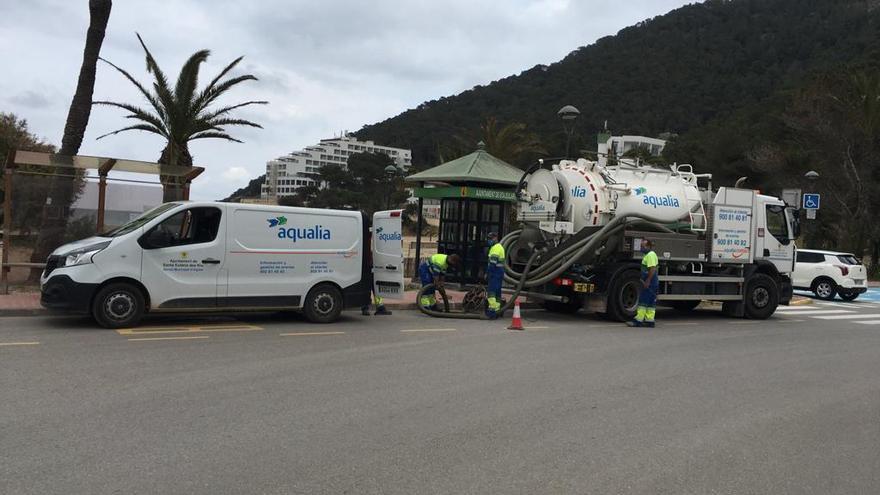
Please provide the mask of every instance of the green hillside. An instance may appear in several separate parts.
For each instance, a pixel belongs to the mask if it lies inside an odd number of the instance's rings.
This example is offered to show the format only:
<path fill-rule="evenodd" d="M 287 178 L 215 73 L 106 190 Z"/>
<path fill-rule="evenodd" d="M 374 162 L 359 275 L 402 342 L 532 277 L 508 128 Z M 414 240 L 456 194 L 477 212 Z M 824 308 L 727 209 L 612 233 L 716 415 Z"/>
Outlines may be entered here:
<path fill-rule="evenodd" d="M 524 72 L 456 95 L 431 101 L 382 122 L 362 128 L 356 136 L 389 145 L 413 148 L 414 164 L 423 166 L 437 163 L 437 148 L 454 140 L 454 136 L 472 133 L 486 117 L 495 116 L 502 122 L 524 122 L 541 137 L 551 154 L 561 154 L 563 137 L 555 112 L 564 104 L 573 104 L 581 110 L 578 147 L 593 149 L 595 133 L 607 119 L 613 132 L 655 135 L 665 132 L 681 133 L 765 99 L 780 89 L 794 84 L 813 71 L 858 58 L 878 43 L 878 19 L 880 3 L 875 0 L 710 0 L 704 3 L 687 6 L 628 28 L 575 51 L 555 64 L 535 67 Z"/>

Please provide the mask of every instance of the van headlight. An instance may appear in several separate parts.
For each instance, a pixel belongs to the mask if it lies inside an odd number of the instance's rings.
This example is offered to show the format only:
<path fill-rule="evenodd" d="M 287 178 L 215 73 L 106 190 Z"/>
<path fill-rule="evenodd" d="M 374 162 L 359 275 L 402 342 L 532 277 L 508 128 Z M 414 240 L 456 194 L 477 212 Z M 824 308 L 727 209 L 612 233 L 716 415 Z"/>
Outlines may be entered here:
<path fill-rule="evenodd" d="M 67 267 L 92 263 L 92 257 L 96 254 L 104 249 L 112 242 L 110 241 L 100 243 L 88 246 L 66 253 L 63 257 L 63 262 L 60 267 Z"/>

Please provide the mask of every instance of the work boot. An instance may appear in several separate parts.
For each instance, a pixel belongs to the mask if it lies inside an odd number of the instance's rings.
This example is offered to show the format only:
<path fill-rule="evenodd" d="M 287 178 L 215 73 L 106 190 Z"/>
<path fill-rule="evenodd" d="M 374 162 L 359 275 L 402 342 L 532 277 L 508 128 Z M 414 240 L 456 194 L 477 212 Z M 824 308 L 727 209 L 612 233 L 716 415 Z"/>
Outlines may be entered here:
<path fill-rule="evenodd" d="M 369 306 L 365 306 L 361 308 L 361 314 L 364 316 L 370 316 Z"/>
<path fill-rule="evenodd" d="M 391 315 L 392 313 L 391 311 L 387 310 L 385 306 L 383 305 L 377 308 L 374 314 L 375 315 Z"/>
<path fill-rule="evenodd" d="M 641 322 L 637 320 L 632 320 L 625 323 L 628 325 L 626 326 L 631 327 L 641 327 L 643 326 L 642 322 Z"/>
<path fill-rule="evenodd" d="M 498 315 L 497 312 L 491 310 L 487 310 L 485 313 L 486 317 L 490 320 L 494 320 L 498 319 Z"/>
<path fill-rule="evenodd" d="M 650 328 L 654 328 L 655 326 L 655 322 L 653 321 L 646 321 L 645 323 L 644 321 L 644 326 Z"/>
<path fill-rule="evenodd" d="M 434 304 L 428 308 L 429 310 L 437 312 L 442 312 L 442 311 L 438 304 Z"/>

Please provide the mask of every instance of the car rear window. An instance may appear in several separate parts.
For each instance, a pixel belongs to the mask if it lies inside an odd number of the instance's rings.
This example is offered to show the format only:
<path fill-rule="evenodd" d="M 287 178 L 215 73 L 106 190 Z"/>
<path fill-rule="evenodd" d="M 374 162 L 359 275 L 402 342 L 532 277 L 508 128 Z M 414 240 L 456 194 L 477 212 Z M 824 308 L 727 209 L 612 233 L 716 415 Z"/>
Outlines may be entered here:
<path fill-rule="evenodd" d="M 820 263 L 825 262 L 825 257 L 823 254 L 810 252 L 798 251 L 796 261 L 799 263 Z"/>
<path fill-rule="evenodd" d="M 847 265 L 859 265 L 861 264 L 859 260 L 852 255 L 840 255 L 836 257 L 839 261 Z"/>

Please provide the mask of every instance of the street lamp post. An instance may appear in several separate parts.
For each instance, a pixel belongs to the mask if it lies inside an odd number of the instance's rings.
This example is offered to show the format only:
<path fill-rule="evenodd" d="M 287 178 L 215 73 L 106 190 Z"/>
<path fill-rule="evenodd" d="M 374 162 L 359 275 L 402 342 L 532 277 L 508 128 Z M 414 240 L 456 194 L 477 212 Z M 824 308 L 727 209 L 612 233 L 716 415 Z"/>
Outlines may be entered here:
<path fill-rule="evenodd" d="M 575 107 L 571 105 L 566 105 L 559 110 L 557 114 L 562 121 L 564 131 L 566 135 L 566 141 L 565 158 L 569 158 L 570 154 L 570 143 L 574 128 L 574 124 L 581 112 Z"/>

